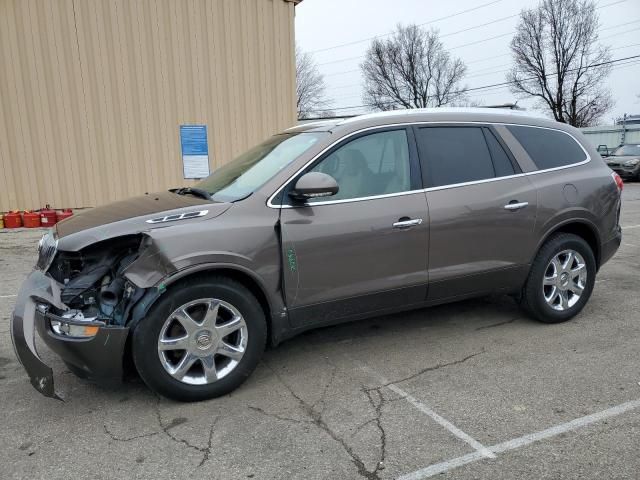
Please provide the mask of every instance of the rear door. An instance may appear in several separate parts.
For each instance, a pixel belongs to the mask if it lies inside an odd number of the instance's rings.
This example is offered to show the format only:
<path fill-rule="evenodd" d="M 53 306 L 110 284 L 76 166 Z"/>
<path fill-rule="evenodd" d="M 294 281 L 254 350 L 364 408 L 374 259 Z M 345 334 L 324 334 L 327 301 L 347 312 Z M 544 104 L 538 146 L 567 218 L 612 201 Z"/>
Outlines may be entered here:
<path fill-rule="evenodd" d="M 335 177 L 339 187 L 338 195 L 308 201 L 304 206 L 289 202 L 286 190 L 281 211 L 282 244 L 284 263 L 284 290 L 291 320 L 295 325 L 333 323 L 341 319 L 423 302 L 426 296 L 428 241 L 428 209 L 421 182 L 419 163 L 410 128 L 385 128 L 356 134 L 335 147 L 290 182 L 291 187 L 302 174 L 315 170 Z"/>
<path fill-rule="evenodd" d="M 492 127 L 474 124 L 464 125 L 429 125 L 415 127 L 430 213 L 429 300 L 439 300 L 487 291 L 513 288 L 524 280 L 534 244 L 533 237 L 537 204 L 536 191 Z"/>

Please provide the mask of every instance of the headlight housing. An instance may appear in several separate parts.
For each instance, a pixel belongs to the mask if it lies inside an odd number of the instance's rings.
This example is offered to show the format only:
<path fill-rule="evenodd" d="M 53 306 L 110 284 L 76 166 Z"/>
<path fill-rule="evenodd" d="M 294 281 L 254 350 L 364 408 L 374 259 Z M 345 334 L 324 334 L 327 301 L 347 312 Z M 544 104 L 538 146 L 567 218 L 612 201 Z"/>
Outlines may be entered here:
<path fill-rule="evenodd" d="M 57 251 L 58 241 L 57 236 L 53 230 L 50 230 L 43 235 L 38 245 L 38 259 L 36 264 L 36 268 L 44 272 L 47 272 L 55 257 Z"/>
<path fill-rule="evenodd" d="M 634 159 L 629 160 L 625 162 L 624 161 L 624 166 L 627 167 L 633 167 L 640 163 L 640 159 L 636 158 Z"/>

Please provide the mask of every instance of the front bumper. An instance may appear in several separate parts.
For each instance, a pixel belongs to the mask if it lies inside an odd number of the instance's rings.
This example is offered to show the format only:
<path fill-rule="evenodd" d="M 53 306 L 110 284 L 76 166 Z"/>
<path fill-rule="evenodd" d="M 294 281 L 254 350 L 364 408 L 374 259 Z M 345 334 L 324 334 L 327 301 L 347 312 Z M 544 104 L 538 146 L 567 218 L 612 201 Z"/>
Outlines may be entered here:
<path fill-rule="evenodd" d="M 63 311 L 68 309 L 60 300 L 60 284 L 39 270 L 34 270 L 24 282 L 18 295 L 16 305 L 11 318 L 11 337 L 16 355 L 26 371 L 34 388 L 47 397 L 60 398 L 55 391 L 52 369 L 42 361 L 35 348 L 35 330 L 46 344 L 77 372 L 81 372 L 85 377 L 100 381 L 120 380 L 122 376 L 122 365 L 124 349 L 129 329 L 126 327 L 106 325 L 100 322 L 91 323 L 100 327 L 95 336 L 88 338 L 76 338 L 59 335 L 53 332 L 50 324 L 51 320 L 61 320 L 58 316 L 48 311 L 51 306 Z M 64 318 L 65 322 L 87 325 L 87 322 L 76 322 Z"/>

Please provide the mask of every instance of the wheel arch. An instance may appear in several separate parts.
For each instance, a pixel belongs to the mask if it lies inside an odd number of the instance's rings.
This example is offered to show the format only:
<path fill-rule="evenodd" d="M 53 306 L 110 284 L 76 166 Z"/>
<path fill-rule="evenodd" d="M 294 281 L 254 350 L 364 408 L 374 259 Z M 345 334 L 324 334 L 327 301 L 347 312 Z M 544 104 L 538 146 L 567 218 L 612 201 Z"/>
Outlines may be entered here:
<path fill-rule="evenodd" d="M 170 277 L 163 282 L 165 287 L 169 289 L 175 288 L 181 284 L 199 278 L 205 278 L 209 275 L 213 274 L 226 277 L 234 280 L 246 287 L 257 299 L 265 315 L 265 319 L 267 323 L 267 333 L 269 341 L 273 341 L 273 329 L 274 305 L 267 293 L 264 285 L 257 277 L 254 273 L 240 266 L 229 264 L 202 264 L 182 271 Z"/>
<path fill-rule="evenodd" d="M 536 254 L 548 239 L 553 235 L 559 233 L 568 233 L 576 235 L 585 240 L 591 248 L 594 254 L 596 261 L 596 268 L 599 269 L 601 257 L 601 239 L 597 227 L 591 221 L 584 219 L 569 219 L 550 228 L 542 238 L 536 249 Z"/>
<path fill-rule="evenodd" d="M 288 330 L 288 318 L 284 304 L 281 300 L 270 297 L 264 283 L 258 278 L 256 274 L 241 266 L 230 264 L 200 264 L 180 271 L 166 278 L 155 287 L 148 289 L 146 293 L 134 307 L 128 325 L 133 331 L 141 319 L 145 317 L 147 313 L 166 290 L 176 288 L 181 284 L 199 278 L 204 278 L 213 274 L 233 279 L 247 288 L 257 299 L 265 315 L 268 339 L 272 346 L 280 342 L 283 332 Z"/>

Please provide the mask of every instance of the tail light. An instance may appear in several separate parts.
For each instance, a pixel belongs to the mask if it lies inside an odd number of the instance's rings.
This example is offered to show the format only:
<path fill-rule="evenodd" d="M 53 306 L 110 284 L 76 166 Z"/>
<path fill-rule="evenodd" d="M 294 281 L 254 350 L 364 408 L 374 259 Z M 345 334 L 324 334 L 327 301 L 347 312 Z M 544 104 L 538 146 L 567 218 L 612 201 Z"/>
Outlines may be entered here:
<path fill-rule="evenodd" d="M 611 175 L 618 189 L 619 193 L 621 193 L 624 187 L 624 183 L 622 179 L 616 172 L 612 172 L 612 174 Z"/>

